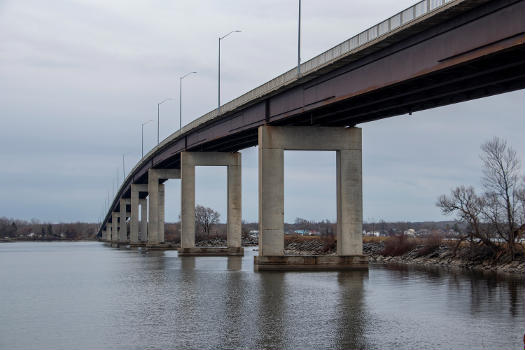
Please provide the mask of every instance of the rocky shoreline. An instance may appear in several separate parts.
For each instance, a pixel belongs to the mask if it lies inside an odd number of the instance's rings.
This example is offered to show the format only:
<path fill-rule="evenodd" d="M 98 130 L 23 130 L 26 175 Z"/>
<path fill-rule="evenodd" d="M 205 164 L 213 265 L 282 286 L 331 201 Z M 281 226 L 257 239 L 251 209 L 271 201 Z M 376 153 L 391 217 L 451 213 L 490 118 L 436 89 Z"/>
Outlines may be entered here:
<path fill-rule="evenodd" d="M 421 254 L 424 250 L 424 246 L 418 245 L 404 254 L 397 256 L 384 256 L 382 253 L 385 247 L 383 242 L 365 242 L 363 245 L 363 254 L 368 256 L 371 263 L 386 264 L 399 264 L 425 266 L 430 266 L 478 271 L 503 273 L 515 275 L 525 278 L 525 260 L 522 255 L 518 260 L 511 261 L 507 258 L 501 257 L 497 260 L 484 254 L 484 252 L 478 250 L 473 252 L 467 248 L 460 248 L 454 256 L 453 250 L 449 245 L 443 244 L 426 254 Z M 316 240 L 296 241 L 288 242 L 285 247 L 285 254 L 290 255 L 335 255 L 335 245 L 328 245 L 320 239 Z"/>
<path fill-rule="evenodd" d="M 510 261 L 501 258 L 497 261 L 488 257 L 484 257 L 483 253 L 478 251 L 474 253 L 466 248 L 459 249 L 454 256 L 450 245 L 442 244 L 426 254 L 422 254 L 424 246 L 418 245 L 404 254 L 397 256 L 386 256 L 381 254 L 385 247 L 383 242 L 365 242 L 363 245 L 363 254 L 369 256 L 369 263 L 388 264 L 399 264 L 425 266 L 431 266 L 447 268 L 455 268 L 478 271 L 506 273 L 525 277 L 525 259 Z M 294 239 L 285 241 L 285 255 L 335 255 L 335 243 L 323 241 L 322 239 Z M 204 247 L 202 246 L 215 247 L 226 246 L 226 241 L 221 238 L 213 238 L 205 240 L 198 240 L 195 246 Z M 257 246 L 257 239 L 252 237 L 247 237 L 242 240 L 242 246 Z"/>
<path fill-rule="evenodd" d="M 454 257 L 451 249 L 446 245 L 442 245 L 434 251 L 426 255 L 420 255 L 418 250 L 422 247 L 417 247 L 402 255 L 398 256 L 382 256 L 381 252 L 383 248 L 381 243 L 365 243 L 363 247 L 364 254 L 369 256 L 369 261 L 373 263 L 390 264 L 401 264 L 425 266 L 435 266 L 449 268 L 458 268 L 468 270 L 488 272 L 498 272 L 511 274 L 525 277 L 525 260 L 504 261 L 496 261 L 491 258 L 484 258 L 480 256 L 474 256 L 470 255 L 467 249 L 460 249 Z"/>

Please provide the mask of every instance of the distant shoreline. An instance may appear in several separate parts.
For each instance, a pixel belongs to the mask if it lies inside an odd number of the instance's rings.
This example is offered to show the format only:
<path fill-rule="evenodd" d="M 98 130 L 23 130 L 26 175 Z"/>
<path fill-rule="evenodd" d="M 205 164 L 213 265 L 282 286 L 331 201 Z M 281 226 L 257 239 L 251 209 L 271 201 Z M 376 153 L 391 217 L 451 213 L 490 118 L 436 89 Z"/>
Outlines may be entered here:
<path fill-rule="evenodd" d="M 57 239 L 48 239 L 44 240 L 40 239 L 11 239 L 7 240 L 5 239 L 0 239 L 0 243 L 10 243 L 31 242 L 81 242 L 97 242 L 100 240 L 94 239 L 81 239 L 77 240 Z"/>

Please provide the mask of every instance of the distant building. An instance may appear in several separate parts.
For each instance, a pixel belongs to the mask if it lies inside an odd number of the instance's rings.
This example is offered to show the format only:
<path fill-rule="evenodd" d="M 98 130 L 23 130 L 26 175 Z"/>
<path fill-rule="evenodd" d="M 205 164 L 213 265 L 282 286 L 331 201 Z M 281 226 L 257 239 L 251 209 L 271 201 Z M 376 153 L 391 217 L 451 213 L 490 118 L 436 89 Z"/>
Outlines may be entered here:
<path fill-rule="evenodd" d="M 363 235 L 368 236 L 373 236 L 378 237 L 382 234 L 378 231 L 369 231 L 363 230 Z"/>
<path fill-rule="evenodd" d="M 295 230 L 291 233 L 293 234 L 307 236 L 319 236 L 322 234 L 318 231 L 314 230 L 302 229 L 297 229 L 299 230 Z"/>
<path fill-rule="evenodd" d="M 405 231 L 404 230 L 404 234 L 407 236 L 411 237 L 415 237 L 416 235 L 416 231 L 413 229 L 409 229 Z"/>

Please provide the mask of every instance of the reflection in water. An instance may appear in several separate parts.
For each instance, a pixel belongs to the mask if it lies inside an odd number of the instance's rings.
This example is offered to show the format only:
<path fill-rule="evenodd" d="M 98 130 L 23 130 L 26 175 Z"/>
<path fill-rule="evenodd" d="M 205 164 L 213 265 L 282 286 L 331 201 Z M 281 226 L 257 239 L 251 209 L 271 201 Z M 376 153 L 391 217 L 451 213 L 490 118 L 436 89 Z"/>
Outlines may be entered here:
<path fill-rule="evenodd" d="M 227 259 L 227 269 L 230 271 L 240 271 L 242 268 L 242 259 L 244 259 L 240 256 L 228 256 Z"/>
<path fill-rule="evenodd" d="M 513 317 L 519 316 L 519 302 L 524 300 L 523 294 L 522 281 L 516 280 L 508 280 L 506 284 L 509 291 L 510 297 L 510 312 Z"/>
<path fill-rule="evenodd" d="M 196 265 L 196 257 L 189 256 L 185 256 L 183 257 L 179 257 L 181 266 L 181 269 L 186 271 L 189 270 L 194 270 Z"/>
<path fill-rule="evenodd" d="M 393 280 L 406 279 L 413 279 L 416 277 L 434 285 L 447 286 L 447 292 L 451 303 L 464 310 L 474 316 L 483 314 L 490 310 L 496 313 L 501 309 L 502 305 L 508 305 L 508 309 L 506 308 L 513 317 L 519 316 L 519 307 L 523 305 L 524 293 L 522 278 L 492 272 L 476 271 L 469 271 L 458 269 L 449 269 L 432 266 L 417 266 L 400 264 L 383 266 L 381 268 L 392 272 Z M 463 298 L 467 295 L 467 299 Z"/>
<path fill-rule="evenodd" d="M 408 349 L 476 348 L 481 349 L 521 349 L 525 325 L 523 280 L 498 275 L 469 273 L 432 268 L 371 266 L 369 271 L 339 272 L 253 272 L 253 251 L 245 250 L 246 257 L 178 257 L 175 252 L 144 252 L 113 249 L 97 243 L 20 243 L 0 244 L 0 350 L 55 348 L 81 349 L 92 348 L 135 349 L 377 349 L 387 348 Z"/>
<path fill-rule="evenodd" d="M 285 273 L 279 272 L 259 272 L 258 288 L 259 290 L 258 303 L 256 313 L 256 323 L 257 327 L 255 343 L 254 349 L 285 349 L 285 335 L 286 329 L 283 320 L 283 316 L 287 311 L 284 299 L 286 294 L 285 281 Z"/>
<path fill-rule="evenodd" d="M 217 349 L 234 349 L 239 347 L 243 342 L 243 338 L 245 338 L 248 330 L 246 320 L 254 317 L 249 309 L 246 292 L 243 288 L 243 277 L 241 273 L 227 273 L 224 285 L 224 297 L 217 301 L 222 304 L 222 321 L 220 327 L 222 330 L 219 336 L 220 340 Z M 228 270 L 240 270 L 241 262 L 242 257 L 228 257 Z"/>
<path fill-rule="evenodd" d="M 364 349 L 368 348 L 365 336 L 365 325 L 367 321 L 367 316 L 363 299 L 364 287 L 363 280 L 368 277 L 368 271 L 346 271 L 338 273 L 337 280 L 339 287 L 340 300 L 338 309 L 337 326 L 338 330 L 336 334 L 336 348 L 341 349 Z"/>

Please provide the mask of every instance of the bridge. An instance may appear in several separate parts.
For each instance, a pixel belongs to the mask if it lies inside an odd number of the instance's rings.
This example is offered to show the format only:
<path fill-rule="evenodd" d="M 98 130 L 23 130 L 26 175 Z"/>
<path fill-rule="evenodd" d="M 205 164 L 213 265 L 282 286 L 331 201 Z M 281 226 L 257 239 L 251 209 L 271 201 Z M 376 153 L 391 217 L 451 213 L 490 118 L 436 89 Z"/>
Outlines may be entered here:
<path fill-rule="evenodd" d="M 195 120 L 165 139 L 138 162 L 121 185 L 100 227 L 99 237 L 115 246 L 145 246 L 149 249 L 167 249 L 170 245 L 164 241 L 164 182 L 170 179 L 181 179 L 181 245 L 178 255 L 242 255 L 241 234 L 241 149 L 258 145 L 259 160 L 259 254 L 255 258 L 255 270 L 285 269 L 333 269 L 366 268 L 367 263 L 362 254 L 362 210 L 361 129 L 355 126 L 371 121 L 517 90 L 525 88 L 525 0 L 423 0 L 302 64 L 299 72 L 294 68 Z M 327 150 L 337 152 L 337 256 L 284 256 L 284 166 L 283 155 L 285 150 Z M 227 166 L 228 201 L 227 222 L 227 248 L 195 248 L 195 166 Z"/>

